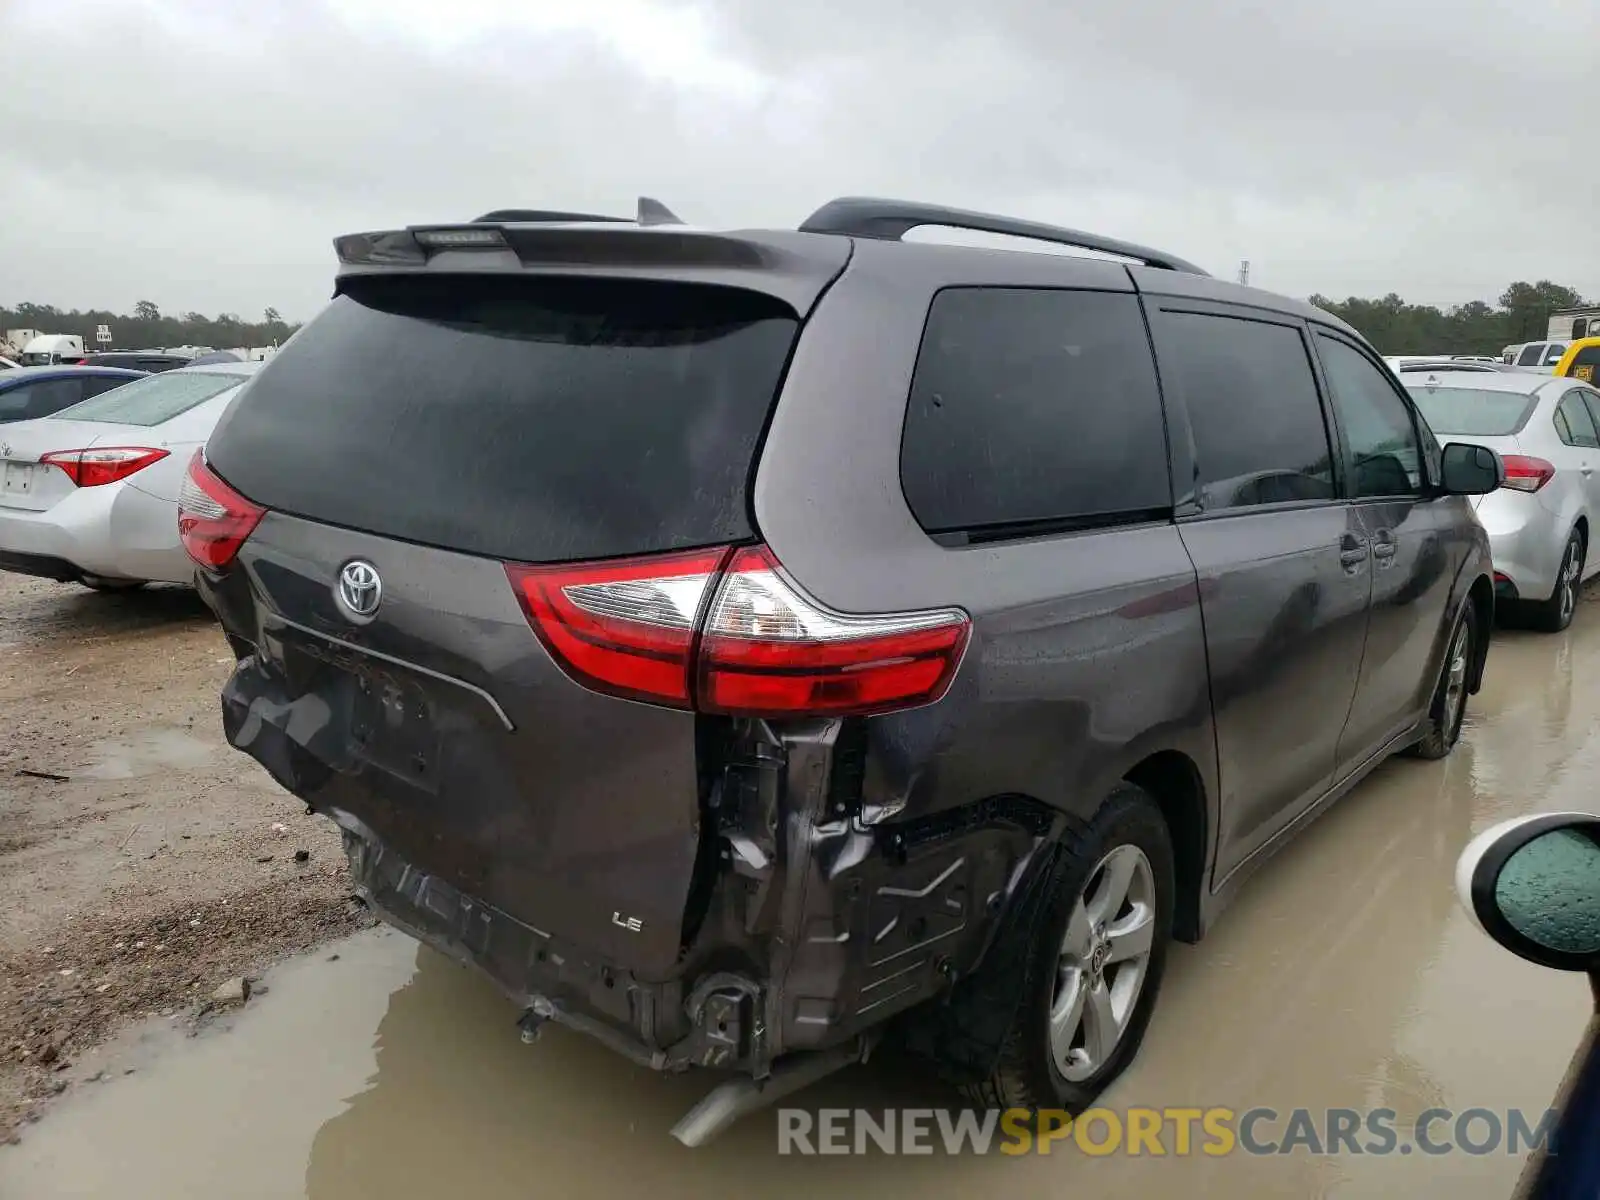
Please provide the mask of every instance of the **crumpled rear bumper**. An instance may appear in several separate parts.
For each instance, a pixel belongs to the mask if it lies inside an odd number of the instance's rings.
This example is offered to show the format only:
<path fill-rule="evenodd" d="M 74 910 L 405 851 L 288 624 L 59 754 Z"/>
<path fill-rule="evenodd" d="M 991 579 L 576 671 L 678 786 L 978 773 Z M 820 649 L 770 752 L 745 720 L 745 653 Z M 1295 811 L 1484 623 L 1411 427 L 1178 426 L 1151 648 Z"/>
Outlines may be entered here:
<path fill-rule="evenodd" d="M 712 994 L 690 998 L 690 1008 L 699 1019 L 683 1026 L 684 999 L 678 981 L 652 986 L 620 980 L 611 968 L 587 960 L 581 951 L 470 896 L 402 859 L 354 815 L 334 809 L 327 814 L 342 828 L 354 893 L 389 924 L 455 960 L 483 971 L 521 1008 L 594 1037 L 639 1064 L 659 1070 L 681 1070 L 690 1066 L 735 1067 L 750 1056 L 735 1011 L 741 997 Z"/>

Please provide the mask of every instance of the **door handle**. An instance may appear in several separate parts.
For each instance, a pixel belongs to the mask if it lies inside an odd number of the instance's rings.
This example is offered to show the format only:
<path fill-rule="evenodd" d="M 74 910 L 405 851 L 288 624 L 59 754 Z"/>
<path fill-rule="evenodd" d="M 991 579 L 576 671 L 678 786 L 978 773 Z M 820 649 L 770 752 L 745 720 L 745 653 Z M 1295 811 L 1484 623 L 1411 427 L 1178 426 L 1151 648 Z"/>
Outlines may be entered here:
<path fill-rule="evenodd" d="M 1340 560 L 1347 573 L 1355 573 L 1368 557 L 1369 551 L 1367 544 L 1352 536 L 1347 534 L 1341 540 Z"/>
<path fill-rule="evenodd" d="M 1397 543 L 1385 534 L 1380 534 L 1378 539 L 1375 539 L 1372 545 L 1372 553 L 1380 569 L 1391 567 L 1397 553 Z"/>

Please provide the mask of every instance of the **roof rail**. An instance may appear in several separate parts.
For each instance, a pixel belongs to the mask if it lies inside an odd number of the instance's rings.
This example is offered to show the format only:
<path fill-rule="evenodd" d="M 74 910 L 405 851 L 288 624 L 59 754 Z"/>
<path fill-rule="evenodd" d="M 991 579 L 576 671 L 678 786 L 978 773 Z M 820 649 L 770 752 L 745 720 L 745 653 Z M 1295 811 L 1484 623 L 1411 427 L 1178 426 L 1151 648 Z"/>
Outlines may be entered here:
<path fill-rule="evenodd" d="M 1153 267 L 1204 276 L 1210 273 L 1182 258 L 1151 248 L 1094 234 L 1036 222 L 923 203 L 863 197 L 843 197 L 821 206 L 799 227 L 802 232 L 837 234 L 865 238 L 899 240 L 911 229 L 926 226 L 941 226 L 1031 239 L 1129 258 Z"/>
<path fill-rule="evenodd" d="M 616 223 L 633 223 L 630 218 L 615 217 L 583 213 L 545 210 L 501 209 L 477 217 L 470 223 L 582 223 L 593 222 Z"/>

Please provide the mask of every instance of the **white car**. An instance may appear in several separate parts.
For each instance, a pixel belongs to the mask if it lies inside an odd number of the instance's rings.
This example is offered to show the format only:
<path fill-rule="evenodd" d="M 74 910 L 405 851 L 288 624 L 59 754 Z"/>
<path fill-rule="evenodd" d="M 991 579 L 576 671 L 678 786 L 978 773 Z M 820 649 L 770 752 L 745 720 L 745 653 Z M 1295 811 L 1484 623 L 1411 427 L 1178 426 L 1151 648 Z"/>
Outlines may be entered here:
<path fill-rule="evenodd" d="M 1536 341 L 1507 347 L 1504 353 L 1504 361 L 1513 365 L 1537 371 L 1549 372 L 1558 364 L 1567 347 L 1568 343 L 1559 341 Z"/>
<path fill-rule="evenodd" d="M 1600 571 L 1600 550 L 1590 544 L 1600 516 L 1600 391 L 1579 380 L 1527 372 L 1443 372 L 1405 376 L 1405 383 L 1418 409 L 1440 441 L 1463 440 L 1492 448 L 1502 455 L 1507 480 L 1496 492 L 1472 500 L 1479 520 L 1490 536 L 1498 608 L 1520 613 L 1538 627 L 1555 633 L 1566 628 L 1575 617 L 1580 584 Z"/>
<path fill-rule="evenodd" d="M 255 363 L 220 363 L 174 370 L 141 378 L 44 418 L 0 426 L 0 570 L 82 584 L 100 591 L 117 591 L 152 582 L 192 583 L 193 564 L 180 544 L 177 528 L 177 498 L 193 453 L 203 445 L 225 409 L 260 365 Z"/>

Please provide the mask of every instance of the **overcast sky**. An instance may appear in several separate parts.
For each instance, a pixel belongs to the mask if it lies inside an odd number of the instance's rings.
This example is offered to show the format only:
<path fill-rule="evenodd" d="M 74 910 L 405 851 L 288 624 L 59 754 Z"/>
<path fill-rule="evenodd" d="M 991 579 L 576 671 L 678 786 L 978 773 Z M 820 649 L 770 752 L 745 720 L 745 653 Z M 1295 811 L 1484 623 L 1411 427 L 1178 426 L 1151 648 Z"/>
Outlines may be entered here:
<path fill-rule="evenodd" d="M 1289 294 L 1382 295 L 1439 303 L 1494 298 L 1509 280 L 1551 278 L 1600 298 L 1600 5 L 1593 0 L 1277 0 L 704 0 L 273 0 L 249 5 L 203 0 L 0 0 L 0 300 L 125 310 L 145 298 L 168 310 L 311 316 L 328 296 L 336 233 L 464 218 L 504 205 L 569 207 L 629 214 L 638 193 L 658 196 L 695 225 L 793 225 L 836 194 L 889 195 L 1013 213 L 1158 245 L 1230 277 L 1248 257 L 1254 283 Z"/>

